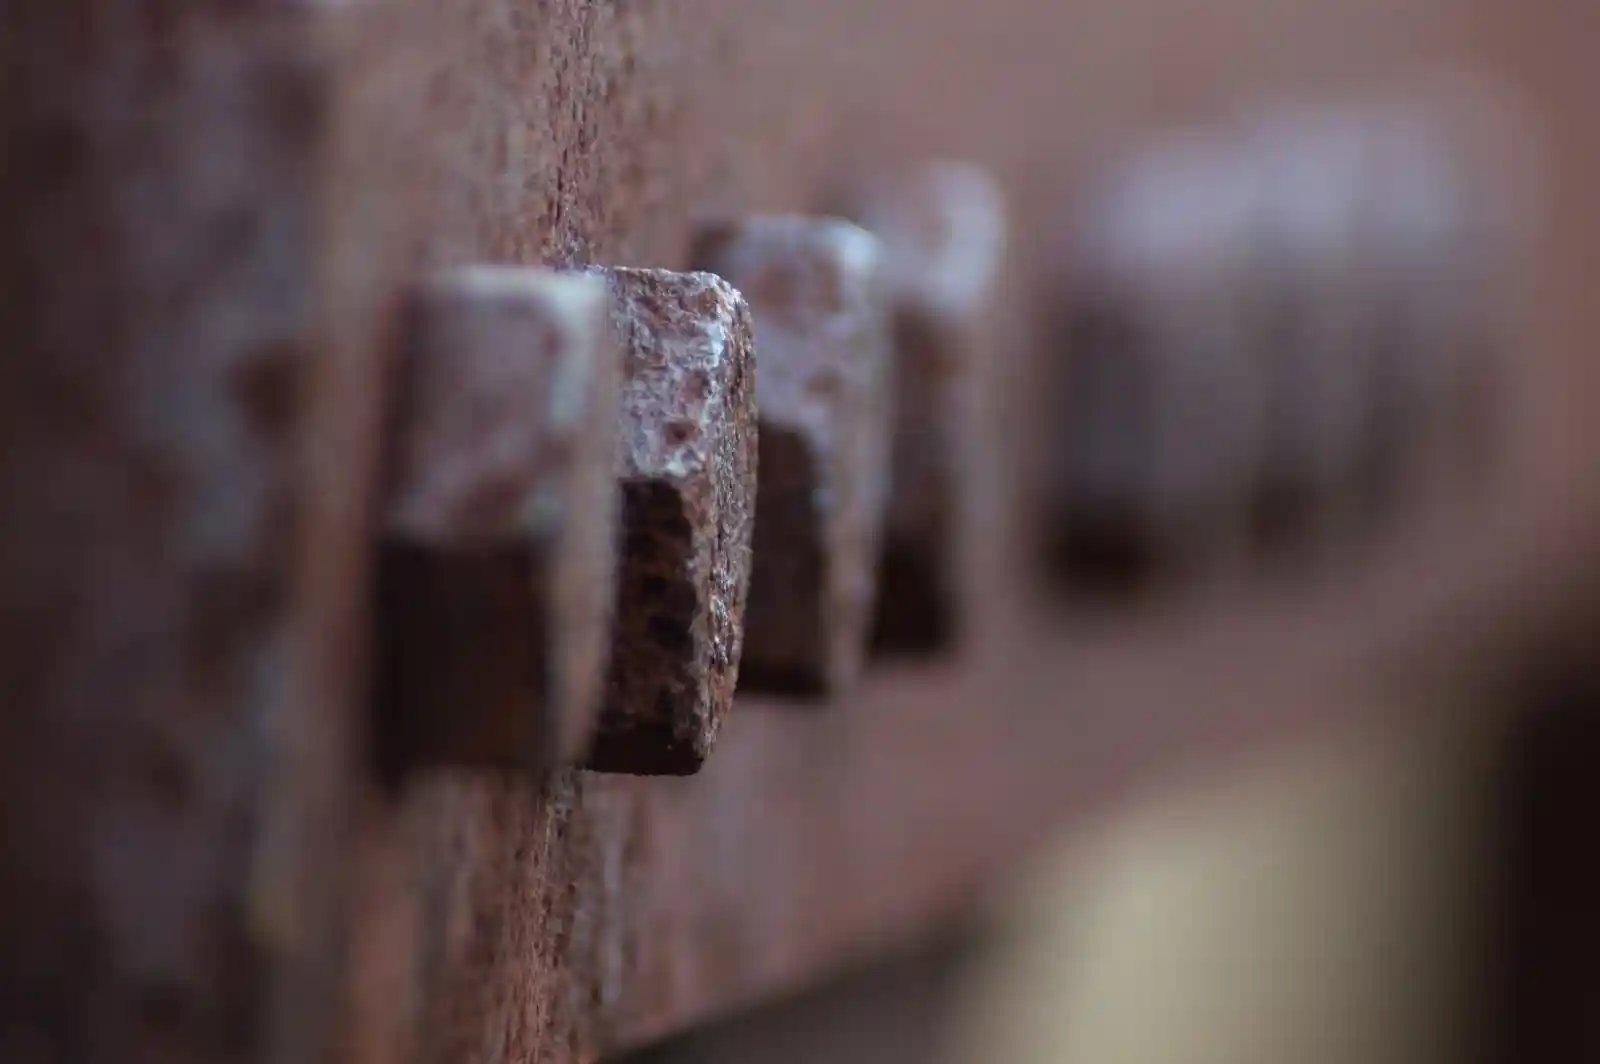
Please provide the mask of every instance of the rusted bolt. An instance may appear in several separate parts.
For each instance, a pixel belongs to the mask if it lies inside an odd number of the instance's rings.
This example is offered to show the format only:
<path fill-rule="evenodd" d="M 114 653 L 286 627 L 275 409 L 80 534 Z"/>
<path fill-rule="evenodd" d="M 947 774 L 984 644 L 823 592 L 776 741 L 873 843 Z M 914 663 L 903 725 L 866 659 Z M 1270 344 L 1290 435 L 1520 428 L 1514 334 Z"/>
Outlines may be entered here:
<path fill-rule="evenodd" d="M 1467 147 L 1476 131 L 1427 100 L 1403 98 L 1276 110 L 1254 125 L 1251 147 L 1261 171 L 1259 294 L 1277 301 L 1282 328 L 1272 340 L 1274 426 L 1266 485 L 1306 509 L 1323 535 L 1372 519 L 1450 479 L 1445 473 L 1483 458 L 1494 442 L 1495 371 L 1504 337 L 1503 270 L 1509 254 L 1506 207 L 1492 191 L 1495 182 Z"/>
<path fill-rule="evenodd" d="M 1248 169 L 1202 134 L 1160 140 L 1132 156 L 1089 192 L 1069 222 L 1060 294 L 1051 300 L 1052 337 L 1062 348 L 1051 414 L 1055 443 L 1049 448 L 1053 547 L 1065 576 L 1124 582 L 1162 571 L 1184 571 L 1238 553 L 1264 430 L 1263 380 L 1248 340 L 1242 300 L 1252 194 Z"/>
<path fill-rule="evenodd" d="M 1422 115 L 1393 110 L 1371 116 L 1362 209 L 1367 318 L 1363 334 L 1366 416 L 1357 467 L 1358 489 L 1367 508 L 1386 511 L 1417 485 L 1413 482 L 1454 464 L 1447 452 L 1465 441 L 1450 438 L 1455 378 L 1475 374 L 1488 334 L 1464 327 L 1473 318 L 1472 303 L 1489 296 L 1469 282 L 1474 258 L 1489 249 L 1471 246 L 1468 191 L 1442 132 Z"/>
<path fill-rule="evenodd" d="M 1372 236 L 1363 223 L 1368 204 L 1369 136 L 1359 116 L 1334 106 L 1276 109 L 1247 128 L 1238 149 L 1258 176 L 1258 203 L 1252 235 L 1256 255 L 1250 280 L 1257 362 L 1268 381 L 1268 431 L 1256 500 L 1258 527 L 1269 543 L 1314 544 L 1332 539 L 1359 512 L 1357 477 L 1372 408 L 1373 368 L 1414 358 L 1410 345 L 1388 343 L 1373 330 L 1374 293 L 1367 284 L 1371 271 Z"/>
<path fill-rule="evenodd" d="M 695 264 L 724 276 L 749 298 L 756 326 L 761 468 L 743 674 L 744 688 L 805 697 L 832 695 L 851 687 L 861 670 L 875 595 L 875 573 L 889 484 L 893 381 L 882 254 L 878 240 L 861 228 L 838 219 L 797 216 L 763 216 L 705 230 L 697 246 Z"/>
<path fill-rule="evenodd" d="M 1449 74 L 1426 82 L 1417 91 L 1370 107 L 1368 196 L 1364 218 L 1371 253 L 1367 270 L 1375 319 L 1373 350 L 1406 355 L 1376 359 L 1369 369 L 1373 396 L 1362 471 L 1364 489 L 1381 504 L 1413 493 L 1419 480 L 1443 486 L 1458 480 L 1478 487 L 1507 442 L 1505 420 L 1512 410 L 1506 356 L 1526 279 L 1524 254 L 1540 213 L 1544 156 L 1537 126 L 1497 85 Z"/>
<path fill-rule="evenodd" d="M 1193 130 L 1141 150 L 1089 202 L 1072 235 L 1066 321 L 1055 325 L 1067 349 L 1064 395 L 1058 399 L 1054 481 L 1061 526 L 1154 556 L 1194 554 L 1224 540 L 1240 509 L 1241 485 L 1261 545 L 1327 547 L 1398 502 L 1406 503 L 1462 465 L 1481 472 L 1505 402 L 1496 372 L 1513 312 L 1505 293 L 1537 216 L 1539 165 L 1497 161 L 1540 155 L 1519 125 L 1474 99 L 1465 107 L 1425 98 L 1275 106 L 1223 127 Z M 1478 138 L 1519 150 L 1471 150 Z"/>
<path fill-rule="evenodd" d="M 883 244 L 892 316 L 896 390 L 891 492 L 885 527 L 872 644 L 875 653 L 925 653 L 947 650 L 957 642 L 972 599 L 970 547 L 979 522 L 983 483 L 995 466 L 994 446 L 981 418 L 979 383 L 987 320 L 1006 238 L 1005 203 L 999 187 L 984 170 L 971 165 L 946 161 L 860 183 L 837 196 L 840 211 L 876 234 Z"/>
<path fill-rule="evenodd" d="M 622 445 L 616 462 L 622 495 L 622 542 L 610 672 L 600 724 L 588 765 L 597 771 L 680 776 L 696 772 L 711 754 L 739 676 L 756 504 L 757 441 L 754 339 L 749 308 L 735 288 L 711 274 L 595 267 L 588 272 L 610 288 L 610 331 L 623 352 L 624 377 L 620 409 Z"/>
<path fill-rule="evenodd" d="M 605 325 L 606 288 L 596 279 L 519 268 L 469 267 L 448 274 L 416 291 L 406 311 L 377 581 L 379 757 L 389 775 L 432 763 L 533 769 L 581 758 L 587 748 L 603 679 L 613 595 L 616 421 L 619 357 Z"/>

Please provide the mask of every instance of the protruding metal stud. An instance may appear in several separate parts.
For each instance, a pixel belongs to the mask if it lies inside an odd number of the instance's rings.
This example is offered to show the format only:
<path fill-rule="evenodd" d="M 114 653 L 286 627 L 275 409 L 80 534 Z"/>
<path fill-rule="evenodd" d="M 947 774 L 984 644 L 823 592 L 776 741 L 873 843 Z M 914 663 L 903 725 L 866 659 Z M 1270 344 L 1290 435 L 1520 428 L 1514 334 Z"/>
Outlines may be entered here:
<path fill-rule="evenodd" d="M 842 191 L 837 201 L 841 211 L 873 232 L 883 243 L 892 316 L 896 387 L 892 485 L 881 559 L 872 648 L 879 654 L 924 654 L 952 649 L 973 601 L 971 546 L 981 519 L 984 477 L 992 476 L 998 457 L 982 416 L 980 378 L 990 337 L 986 333 L 1006 239 L 1006 208 L 1000 187 L 984 170 L 970 164 L 943 162 L 863 182 Z"/>
<path fill-rule="evenodd" d="M 854 684 L 863 663 L 876 591 L 876 570 L 890 477 L 893 387 L 883 256 L 878 239 L 842 219 L 768 215 L 708 230 L 697 245 L 696 264 L 724 276 L 748 297 L 756 322 L 761 471 L 743 674 L 744 688 L 809 697 L 837 694 Z"/>
<path fill-rule="evenodd" d="M 1231 125 L 1182 133 L 1145 148 L 1086 201 L 1068 240 L 1071 268 L 1048 298 L 1069 308 L 1050 331 L 1066 349 L 1050 492 L 1059 538 L 1158 562 L 1215 557 L 1248 512 L 1256 545 L 1306 549 L 1333 545 L 1401 501 L 1411 502 L 1472 454 L 1494 447 L 1496 408 L 1507 405 L 1492 384 L 1508 324 L 1508 264 L 1528 226 L 1527 205 L 1515 202 L 1535 182 L 1467 147 L 1496 124 L 1469 106 L 1470 121 L 1421 98 L 1274 107 Z"/>
<path fill-rule="evenodd" d="M 619 358 L 605 323 L 606 287 L 596 279 L 521 268 L 470 267 L 423 285 L 410 301 L 404 328 L 377 581 L 377 749 L 387 775 L 439 763 L 529 769 L 580 759 L 587 749 L 604 675 L 613 596 L 614 462 Z"/>
<path fill-rule="evenodd" d="M 1371 386 L 1381 380 L 1380 366 L 1393 367 L 1416 357 L 1411 344 L 1389 345 L 1379 333 L 1371 281 L 1374 247 L 1365 220 L 1369 208 L 1370 136 L 1360 117 L 1331 106 L 1279 109 L 1252 123 L 1234 149 L 1258 176 L 1258 205 L 1250 225 L 1240 236 L 1253 245 L 1253 268 L 1246 280 L 1254 325 L 1248 340 L 1258 352 L 1256 363 L 1267 384 L 1268 423 L 1255 502 L 1257 528 L 1270 546 L 1324 543 L 1346 528 L 1359 509 L 1357 478 L 1375 406 Z M 1394 279 L 1404 290 L 1423 281 L 1420 276 Z"/>
<path fill-rule="evenodd" d="M 603 281 L 610 292 L 610 334 L 623 351 L 624 379 L 620 409 L 622 446 L 616 464 L 622 492 L 622 537 L 615 636 L 601 722 L 588 766 L 604 772 L 680 775 L 696 772 L 711 754 L 740 673 L 746 599 L 751 577 L 757 474 L 756 373 L 751 315 L 744 299 L 730 284 L 710 274 L 594 267 L 587 276 Z"/>
<path fill-rule="evenodd" d="M 1061 302 L 1051 308 L 1050 336 L 1062 347 L 1049 452 L 1051 545 L 1062 572 L 1072 578 L 1115 576 L 1118 585 L 1163 567 L 1187 568 L 1232 550 L 1242 528 L 1246 499 L 1262 446 L 1264 399 L 1243 303 L 1252 189 L 1249 171 L 1202 135 L 1181 135 L 1150 145 L 1107 176 L 1069 221 Z"/>

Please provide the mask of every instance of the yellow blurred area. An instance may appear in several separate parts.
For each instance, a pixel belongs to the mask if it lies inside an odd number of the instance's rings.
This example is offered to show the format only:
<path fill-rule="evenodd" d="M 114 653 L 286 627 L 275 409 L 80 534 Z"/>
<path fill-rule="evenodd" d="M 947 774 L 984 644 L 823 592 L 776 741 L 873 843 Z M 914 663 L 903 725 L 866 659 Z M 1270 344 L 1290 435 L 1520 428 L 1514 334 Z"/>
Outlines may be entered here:
<path fill-rule="evenodd" d="M 1484 735 L 1439 732 L 1366 738 L 1305 752 L 1220 786 L 1167 795 L 1118 817 L 1041 863 L 1004 916 L 1000 943 L 983 965 L 953 1048 L 953 1060 L 1116 1062 L 1122 1064 L 1322 1064 L 1460 1060 L 1479 1040 L 1486 862 L 1490 856 L 1488 787 L 1493 747 Z"/>

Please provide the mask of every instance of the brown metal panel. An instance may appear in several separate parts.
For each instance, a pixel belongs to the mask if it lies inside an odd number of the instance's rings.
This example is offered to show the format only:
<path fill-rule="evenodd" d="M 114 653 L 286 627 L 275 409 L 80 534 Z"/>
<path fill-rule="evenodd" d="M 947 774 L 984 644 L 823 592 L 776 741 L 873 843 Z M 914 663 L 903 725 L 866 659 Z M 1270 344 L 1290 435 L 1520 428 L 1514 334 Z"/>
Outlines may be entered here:
<path fill-rule="evenodd" d="M 1289 602 L 1242 591 L 1192 614 L 1067 628 L 1032 610 L 1028 564 L 1014 522 L 1038 435 L 1024 419 L 1001 425 L 972 660 L 878 673 L 840 713 L 793 715 L 775 704 L 735 700 L 713 759 L 693 780 L 619 778 L 561 769 L 540 779 L 446 772 L 384 794 L 359 743 L 381 359 L 401 296 L 424 268 L 465 263 L 683 267 L 699 215 L 804 209 L 835 155 L 889 152 L 873 140 L 887 120 L 900 150 L 936 146 L 992 165 L 1019 207 L 1015 270 L 1037 260 L 1037 226 L 1080 156 L 1104 133 L 1182 117 L 1249 87 L 1358 78 L 1452 46 L 1449 4 L 1277 4 L 1251 35 L 1228 31 L 1229 18 L 1144 43 L 1129 27 L 1167 24 L 1161 4 L 933 4 L 914 20 L 900 3 L 535 0 L 247 5 L 16 1 L 6 11 L 3 188 L 9 222 L 0 249 L 1 586 L 4 590 L 4 983 L 0 1009 L 6 1059 L 315 1060 L 334 1027 L 340 1056 L 361 1060 L 579 1060 L 680 1029 L 938 925 L 1065 811 L 1080 817 L 1123 789 L 1284 733 L 1392 712 L 1353 666 L 1444 616 L 1458 582 L 1482 576 L 1483 543 L 1387 554 L 1364 573 Z M 1020 313 L 1002 315 L 984 416 L 1031 409 Z M 1587 228 L 1563 234 L 1564 307 L 1580 307 Z M 1571 100 L 1579 63 L 1532 71 Z M 1580 461 L 1582 436 L 1547 447 Z M 1593 335 L 1580 313 L 1562 335 Z"/>

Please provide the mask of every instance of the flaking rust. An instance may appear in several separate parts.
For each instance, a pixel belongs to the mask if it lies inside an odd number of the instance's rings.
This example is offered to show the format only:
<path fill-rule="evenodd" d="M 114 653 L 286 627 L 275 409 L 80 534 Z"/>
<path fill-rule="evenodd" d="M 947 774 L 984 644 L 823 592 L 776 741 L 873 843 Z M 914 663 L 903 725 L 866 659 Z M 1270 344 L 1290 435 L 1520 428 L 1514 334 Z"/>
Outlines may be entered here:
<path fill-rule="evenodd" d="M 594 278 L 525 268 L 468 267 L 433 280 L 414 293 L 407 314 L 378 583 L 378 750 L 388 775 L 427 763 L 536 768 L 582 759 L 587 750 L 603 682 L 613 600 L 616 422 L 620 356 L 605 323 L 606 287 Z"/>
<path fill-rule="evenodd" d="M 761 479 L 743 671 L 746 688 L 802 697 L 831 696 L 851 687 L 861 670 L 876 593 L 876 568 L 889 489 L 893 404 L 893 379 L 883 253 L 877 237 L 844 220 L 803 216 L 760 216 L 703 230 L 696 248 L 696 263 L 727 278 L 748 297 L 756 322 L 758 391 L 761 407 Z"/>
<path fill-rule="evenodd" d="M 620 407 L 621 444 L 616 467 L 621 484 L 622 540 L 611 668 L 600 724 L 588 766 L 599 771 L 657 775 L 696 773 L 711 753 L 739 677 L 756 508 L 757 430 L 754 337 L 749 307 L 738 291 L 712 274 L 617 268 L 590 268 L 609 287 L 611 332 L 623 353 L 624 377 Z"/>
<path fill-rule="evenodd" d="M 891 306 L 896 384 L 891 488 L 884 533 L 872 643 L 875 654 L 946 652 L 958 643 L 974 590 L 968 577 L 970 541 L 979 518 L 981 479 L 995 463 L 993 442 L 982 423 L 978 400 L 981 355 L 1006 238 L 1006 212 L 1003 194 L 993 178 L 979 167 L 959 162 L 938 162 L 854 184 L 836 194 L 840 211 L 870 230 L 882 241 Z"/>

